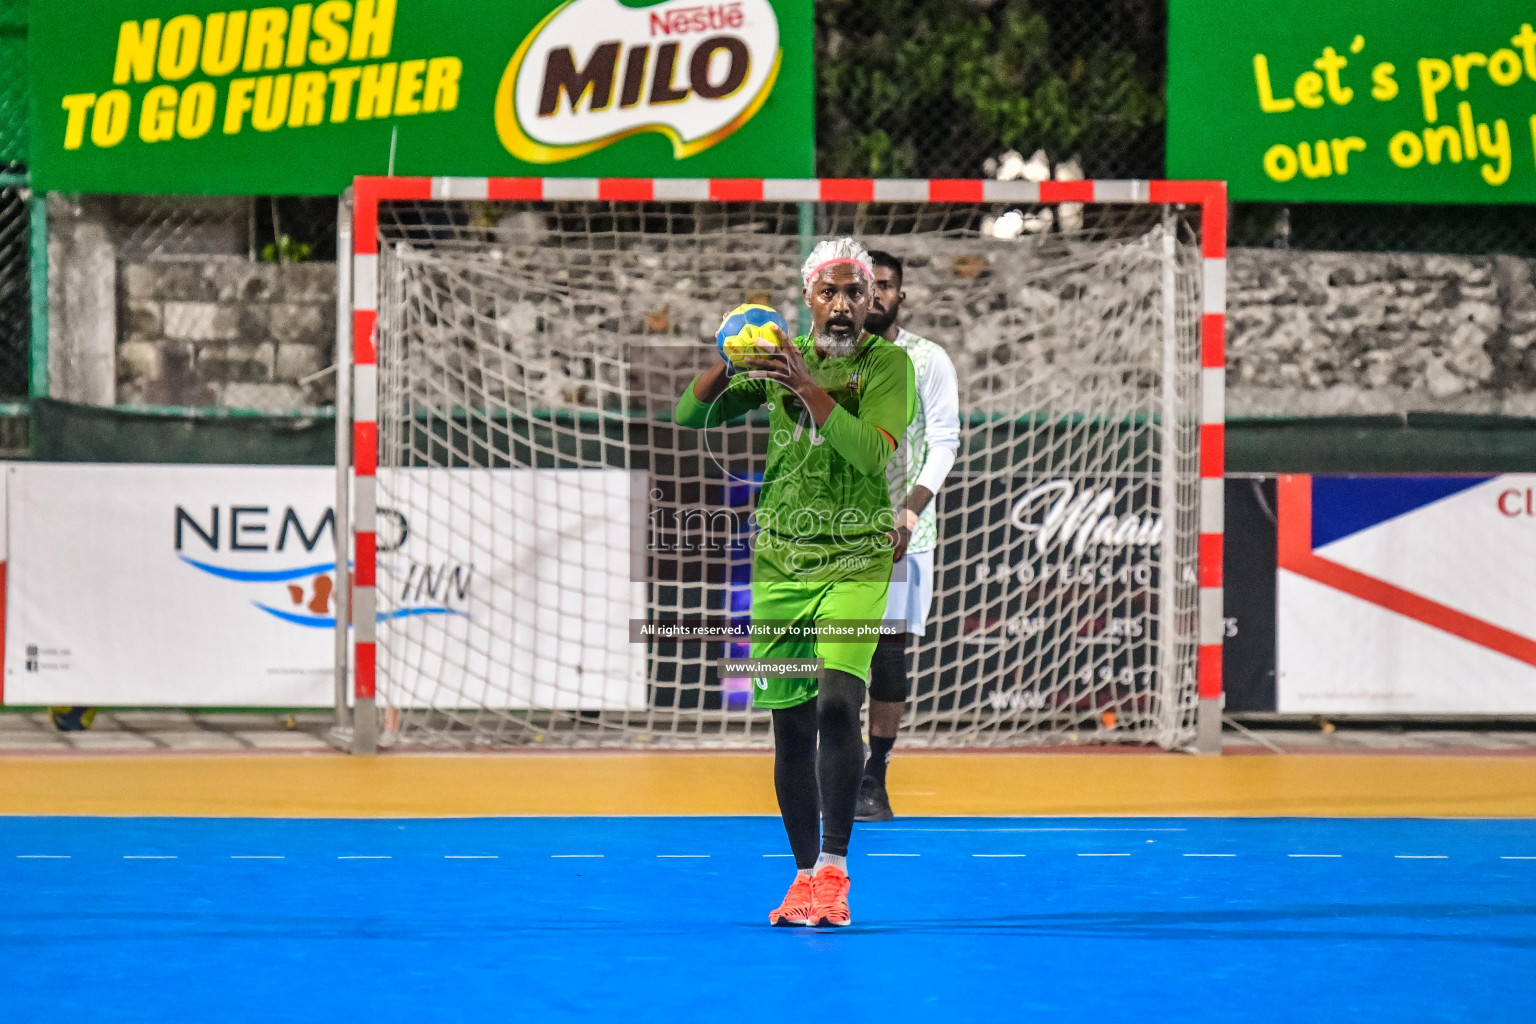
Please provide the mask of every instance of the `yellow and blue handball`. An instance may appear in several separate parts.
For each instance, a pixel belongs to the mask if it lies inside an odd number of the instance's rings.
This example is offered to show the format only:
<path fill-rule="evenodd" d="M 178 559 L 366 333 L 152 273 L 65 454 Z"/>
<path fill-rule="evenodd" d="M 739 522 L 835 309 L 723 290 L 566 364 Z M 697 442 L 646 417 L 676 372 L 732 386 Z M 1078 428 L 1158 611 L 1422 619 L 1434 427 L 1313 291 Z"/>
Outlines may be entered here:
<path fill-rule="evenodd" d="M 773 324 L 784 332 L 783 336 L 788 339 L 789 333 L 785 320 L 771 307 L 755 304 L 743 304 L 730 311 L 723 320 L 716 334 L 717 346 L 722 356 L 733 372 L 743 368 L 745 359 L 762 355 L 768 347 L 777 346 L 779 339 L 773 330 Z"/>

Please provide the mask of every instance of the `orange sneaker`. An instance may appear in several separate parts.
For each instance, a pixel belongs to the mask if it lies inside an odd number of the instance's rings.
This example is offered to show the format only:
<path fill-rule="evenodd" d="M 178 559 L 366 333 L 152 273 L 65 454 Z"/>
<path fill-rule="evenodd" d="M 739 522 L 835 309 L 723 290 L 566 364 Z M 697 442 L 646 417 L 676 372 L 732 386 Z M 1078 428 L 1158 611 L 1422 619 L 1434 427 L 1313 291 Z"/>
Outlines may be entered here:
<path fill-rule="evenodd" d="M 811 926 L 847 926 L 852 922 L 847 897 L 851 884 L 849 876 L 842 870 L 828 863 L 816 871 L 811 882 L 813 900 L 807 924 Z"/>
<path fill-rule="evenodd" d="M 781 905 L 769 914 L 770 924 L 776 926 L 801 926 L 809 924 L 813 898 L 812 881 L 808 876 L 797 873 L 796 877 Z"/>

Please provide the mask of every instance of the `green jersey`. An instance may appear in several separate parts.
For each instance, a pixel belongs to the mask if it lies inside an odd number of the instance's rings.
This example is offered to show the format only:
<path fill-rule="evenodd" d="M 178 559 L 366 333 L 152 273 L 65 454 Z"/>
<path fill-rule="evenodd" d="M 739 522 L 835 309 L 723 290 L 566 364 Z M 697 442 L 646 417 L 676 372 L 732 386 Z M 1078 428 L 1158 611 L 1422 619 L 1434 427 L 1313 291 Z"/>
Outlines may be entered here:
<path fill-rule="evenodd" d="M 819 429 L 794 395 L 778 383 L 736 375 L 722 397 L 708 407 L 694 398 L 692 383 L 679 401 L 674 420 L 685 427 L 715 426 L 766 404 L 769 410 L 769 439 L 764 481 L 756 512 L 759 527 L 754 564 L 754 580 L 824 582 L 844 580 L 889 580 L 892 553 L 887 536 L 894 522 L 886 471 L 894 440 L 901 440 L 917 408 L 913 365 L 904 350 L 884 339 L 870 335 L 851 356 L 822 358 L 806 335 L 795 340 L 816 383 L 830 394 L 837 406 Z"/>

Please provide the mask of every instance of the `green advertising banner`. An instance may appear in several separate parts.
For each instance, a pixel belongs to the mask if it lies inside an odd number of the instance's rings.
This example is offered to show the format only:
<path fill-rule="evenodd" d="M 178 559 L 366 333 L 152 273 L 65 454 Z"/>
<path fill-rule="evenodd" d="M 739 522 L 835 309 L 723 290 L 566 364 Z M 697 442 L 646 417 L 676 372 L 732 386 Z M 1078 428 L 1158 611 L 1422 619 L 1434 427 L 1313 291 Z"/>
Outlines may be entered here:
<path fill-rule="evenodd" d="M 361 174 L 502 176 L 804 177 L 813 175 L 812 0 L 567 0 L 333 0 L 237 10 L 203 0 L 51 0 L 31 5 L 30 60 L 34 112 L 31 173 L 36 187 L 53 190 L 142 193 L 335 194 Z"/>
<path fill-rule="evenodd" d="M 1225 178 L 1235 201 L 1367 201 L 1441 203 L 1531 203 L 1536 198 L 1536 4 L 1506 0 L 1453 4 L 1438 0 L 1280 0 L 1260 5 L 1221 0 L 1170 0 L 1167 171 L 1170 178 Z"/>

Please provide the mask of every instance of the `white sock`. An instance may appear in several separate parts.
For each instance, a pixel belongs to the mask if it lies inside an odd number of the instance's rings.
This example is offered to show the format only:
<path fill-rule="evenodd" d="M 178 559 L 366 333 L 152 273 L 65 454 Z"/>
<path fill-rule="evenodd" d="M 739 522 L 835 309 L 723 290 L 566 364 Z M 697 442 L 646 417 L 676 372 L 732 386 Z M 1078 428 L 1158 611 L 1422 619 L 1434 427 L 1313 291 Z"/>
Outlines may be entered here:
<path fill-rule="evenodd" d="M 813 869 L 797 869 L 797 876 L 809 879 L 813 876 Z"/>
<path fill-rule="evenodd" d="M 821 852 L 814 868 L 818 870 L 824 866 L 833 866 L 846 873 L 847 865 L 847 860 L 846 856 L 833 855 L 825 852 Z"/>

